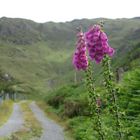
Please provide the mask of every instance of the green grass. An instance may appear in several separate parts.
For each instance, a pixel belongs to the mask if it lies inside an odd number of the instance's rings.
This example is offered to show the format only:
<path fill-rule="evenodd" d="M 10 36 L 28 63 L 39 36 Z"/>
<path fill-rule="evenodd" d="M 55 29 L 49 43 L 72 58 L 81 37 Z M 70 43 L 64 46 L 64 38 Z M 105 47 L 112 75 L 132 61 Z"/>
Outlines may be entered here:
<path fill-rule="evenodd" d="M 11 114 L 13 110 L 13 102 L 10 100 L 6 100 L 8 101 L 4 101 L 0 106 L 0 126 L 1 126 L 7 121 Z"/>

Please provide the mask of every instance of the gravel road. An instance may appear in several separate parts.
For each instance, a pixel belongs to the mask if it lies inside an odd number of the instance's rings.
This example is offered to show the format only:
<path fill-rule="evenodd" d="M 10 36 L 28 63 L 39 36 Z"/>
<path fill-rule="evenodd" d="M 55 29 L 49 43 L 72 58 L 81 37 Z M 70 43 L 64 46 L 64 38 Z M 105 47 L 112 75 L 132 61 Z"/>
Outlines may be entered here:
<path fill-rule="evenodd" d="M 31 110 L 32 110 L 35 115 L 35 116 L 41 124 L 43 128 L 43 134 L 41 138 L 39 139 L 42 140 L 64 140 L 64 138 L 63 129 L 58 125 L 54 122 L 46 117 L 44 113 L 35 103 L 36 102 L 32 102 L 30 105 Z"/>
<path fill-rule="evenodd" d="M 13 110 L 13 111 L 9 119 L 4 125 L 0 127 L 0 137 L 2 137 L 7 136 L 19 130 L 23 127 L 23 122 L 24 124 L 22 113 L 20 107 L 20 105 L 18 103 L 14 103 Z"/>

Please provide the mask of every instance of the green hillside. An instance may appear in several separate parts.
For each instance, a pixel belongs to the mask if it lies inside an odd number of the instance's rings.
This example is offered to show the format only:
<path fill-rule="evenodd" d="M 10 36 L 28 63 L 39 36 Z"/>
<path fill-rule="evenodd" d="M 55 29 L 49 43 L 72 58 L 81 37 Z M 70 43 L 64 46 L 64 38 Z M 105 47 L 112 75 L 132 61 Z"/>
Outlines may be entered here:
<path fill-rule="evenodd" d="M 105 22 L 104 28 L 109 36 L 110 43 L 112 47 L 116 48 L 116 54 L 114 60 L 120 56 L 126 57 L 126 52 L 130 51 L 132 47 L 139 41 L 140 23 L 140 19 L 136 18 L 130 19 L 118 19 L 114 20 L 110 19 L 91 19 L 93 20 L 86 19 L 78 20 L 74 20 L 70 22 L 60 23 L 49 22 L 43 23 L 37 23 L 30 20 L 22 19 L 13 19 L 4 17 L 0 19 L 0 66 L 1 70 L 12 75 L 16 79 L 23 82 L 23 86 L 27 91 L 31 92 L 34 90 L 38 93 L 46 93 L 47 90 L 61 86 L 70 83 L 74 82 L 74 78 L 75 72 L 71 64 L 72 58 L 72 54 L 74 50 L 75 46 L 75 39 L 76 27 L 80 25 L 83 27 L 83 31 L 87 29 L 87 27 L 102 20 Z M 117 61 L 113 61 L 114 68 L 126 64 L 122 64 L 121 57 Z M 81 80 L 80 73 L 77 79 Z M 98 71 L 97 75 L 100 73 Z"/>

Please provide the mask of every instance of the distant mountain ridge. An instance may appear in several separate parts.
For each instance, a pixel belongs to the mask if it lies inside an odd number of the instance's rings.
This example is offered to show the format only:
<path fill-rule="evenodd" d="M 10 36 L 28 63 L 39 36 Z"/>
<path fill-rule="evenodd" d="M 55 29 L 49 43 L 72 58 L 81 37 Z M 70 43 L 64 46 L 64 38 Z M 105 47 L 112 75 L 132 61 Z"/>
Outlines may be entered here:
<path fill-rule="evenodd" d="M 140 27 L 140 18 L 136 17 L 131 19 L 115 19 L 117 20 L 109 19 L 98 18 L 96 19 L 88 19 L 74 20 L 70 22 L 62 22 L 58 23 L 52 22 L 41 23 L 37 23 L 31 20 L 22 19 L 18 18 L 9 18 L 3 17 L 1 18 L 0 19 L 0 40 L 11 42 L 15 44 L 30 44 L 35 43 L 41 41 L 57 41 L 55 40 L 64 41 L 70 41 L 75 39 L 75 35 L 76 29 L 80 24 L 82 26 L 84 31 L 87 30 L 88 26 L 97 23 L 102 20 L 105 21 L 105 26 L 104 28 L 107 33 L 112 37 L 113 37 L 117 36 L 120 31 L 126 30 L 126 36 L 130 31 L 130 33 L 134 33 L 138 31 Z M 125 36 L 124 34 L 122 37 Z"/>

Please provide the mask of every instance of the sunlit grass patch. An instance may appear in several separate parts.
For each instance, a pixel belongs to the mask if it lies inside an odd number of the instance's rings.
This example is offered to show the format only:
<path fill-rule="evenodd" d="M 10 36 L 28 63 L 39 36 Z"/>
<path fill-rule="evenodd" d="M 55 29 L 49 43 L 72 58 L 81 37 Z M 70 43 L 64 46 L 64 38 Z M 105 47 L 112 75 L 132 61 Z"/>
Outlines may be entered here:
<path fill-rule="evenodd" d="M 1 126 L 7 121 L 11 114 L 13 110 L 13 102 L 11 100 L 7 100 L 5 101 L 1 104 L 0 105 L 0 126 Z"/>

